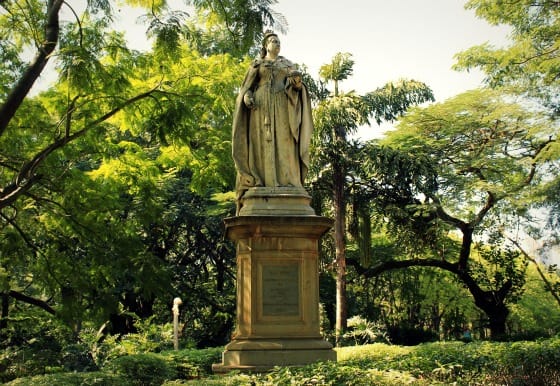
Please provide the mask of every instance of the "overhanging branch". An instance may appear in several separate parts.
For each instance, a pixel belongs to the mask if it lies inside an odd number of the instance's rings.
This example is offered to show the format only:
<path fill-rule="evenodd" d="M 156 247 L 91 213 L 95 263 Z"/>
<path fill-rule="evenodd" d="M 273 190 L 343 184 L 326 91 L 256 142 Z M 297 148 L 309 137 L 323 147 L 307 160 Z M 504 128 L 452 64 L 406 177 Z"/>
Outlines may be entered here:
<path fill-rule="evenodd" d="M 36 56 L 16 84 L 8 96 L 4 104 L 0 108 L 0 136 L 3 135 L 9 123 L 25 98 L 28 94 L 36 80 L 39 78 L 58 42 L 59 32 L 60 28 L 58 15 L 64 0 L 49 0 L 47 3 L 47 9 L 44 41 L 38 49 Z"/>
<path fill-rule="evenodd" d="M 36 171 L 49 155 L 74 140 L 80 137 L 101 123 L 107 120 L 125 108 L 142 99 L 149 97 L 158 90 L 160 85 L 157 86 L 147 91 L 127 100 L 95 120 L 87 124 L 88 125 L 72 134 L 66 135 L 57 139 L 52 143 L 39 152 L 30 160 L 23 165 L 12 184 L 0 191 L 0 209 L 4 208 L 14 203 L 18 198 L 24 194 L 41 178 Z"/>
<path fill-rule="evenodd" d="M 419 259 L 397 260 L 392 260 L 380 263 L 373 267 L 365 268 L 360 265 L 359 262 L 353 259 L 347 259 L 347 265 L 353 266 L 357 273 L 362 276 L 368 278 L 375 277 L 382 273 L 387 271 L 401 269 L 416 266 L 440 268 L 459 275 L 459 270 L 456 263 L 451 263 L 447 261 L 438 259 Z"/>
<path fill-rule="evenodd" d="M 10 290 L 8 293 L 9 296 L 19 301 L 33 305 L 38 307 L 53 315 L 56 315 L 56 310 L 50 306 L 47 302 L 43 301 L 13 290 Z"/>

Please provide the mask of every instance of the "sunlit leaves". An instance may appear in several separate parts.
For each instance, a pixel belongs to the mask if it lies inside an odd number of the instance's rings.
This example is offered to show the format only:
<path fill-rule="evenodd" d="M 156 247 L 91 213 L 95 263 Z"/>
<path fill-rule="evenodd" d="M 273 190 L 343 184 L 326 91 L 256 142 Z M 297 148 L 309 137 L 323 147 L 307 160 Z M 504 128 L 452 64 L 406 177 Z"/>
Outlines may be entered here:
<path fill-rule="evenodd" d="M 350 53 L 337 53 L 332 59 L 330 63 L 324 65 L 320 67 L 319 73 L 320 77 L 325 80 L 340 81 L 347 79 L 353 74 L 353 70 L 354 62 Z"/>
<path fill-rule="evenodd" d="M 123 0 L 124 3 L 128 5 L 145 8 L 147 9 L 151 9 L 152 12 L 156 12 L 160 11 L 167 5 L 167 1 L 165 0 Z"/>
<path fill-rule="evenodd" d="M 112 8 L 110 0 L 87 0 L 87 8 L 88 12 L 95 14 L 102 13 L 110 17 L 112 13 Z M 137 2 L 141 2 L 143 0 L 136 0 Z M 149 3 L 153 3 L 153 0 L 150 0 Z M 150 5 L 146 4 L 144 5 L 147 7 Z"/>
<path fill-rule="evenodd" d="M 515 303 L 523 292 L 523 288 L 526 278 L 527 261 L 520 257 L 520 253 L 515 250 L 500 247 L 499 245 L 489 245 L 477 244 L 473 252 L 473 256 L 470 267 L 473 276 L 480 284 L 483 288 L 498 291 L 507 281 L 511 281 L 513 285 L 512 290 L 506 299 L 507 303 Z"/>
<path fill-rule="evenodd" d="M 473 47 L 457 55 L 456 69 L 462 70 L 472 68 L 481 68 L 487 75 L 487 81 L 492 87 L 505 86 L 514 86 L 517 93 L 524 93 L 531 97 L 535 97 L 551 109 L 552 114 L 557 116 L 559 109 L 558 91 L 560 87 L 560 79 L 558 75 L 560 67 L 560 9 L 557 3 L 552 1 L 535 1 L 527 0 L 512 2 L 499 2 L 488 0 L 472 0 L 467 3 L 466 7 L 475 10 L 477 15 L 493 24 L 504 24 L 512 27 L 511 44 L 504 48 L 498 48 L 485 44 Z"/>
<path fill-rule="evenodd" d="M 438 165 L 438 175 L 441 180 L 442 194 L 452 200 L 462 196 L 462 205 L 482 205 L 486 198 L 485 192 L 491 192 L 498 197 L 504 197 L 521 189 L 529 175 L 536 155 L 541 134 L 546 128 L 541 126 L 533 114 L 514 103 L 509 103 L 497 93 L 486 90 L 474 90 L 460 95 L 445 102 L 414 110 L 402 119 L 399 130 L 388 134 L 388 141 L 397 148 L 409 149 L 429 157 Z"/>
<path fill-rule="evenodd" d="M 15 0 L 2 2 L 2 7 L 5 11 L 0 14 L 0 29 L 3 33 L 3 39 L 13 42 L 16 48 L 21 51 L 25 47 L 32 46 L 37 47 L 42 43 L 41 39 L 44 38 L 44 18 L 45 6 L 44 2 L 35 0 L 29 1 L 24 1 Z"/>
<path fill-rule="evenodd" d="M 164 297 L 175 289 L 208 297 L 195 305 L 213 317 L 220 313 L 231 314 L 232 297 L 224 296 L 212 303 L 216 291 L 232 291 L 231 252 L 222 237 L 221 218 L 234 210 L 230 196 L 208 211 L 211 194 L 231 190 L 235 173 L 231 159 L 231 118 L 236 92 L 248 63 L 223 52 L 242 57 L 261 35 L 264 26 L 283 19 L 270 9 L 271 1 L 231 2 L 197 2 L 194 6 L 210 22 L 203 28 L 182 9 L 169 10 L 165 1 L 130 0 L 122 3 L 142 7 L 149 13 L 148 37 L 155 37 L 153 52 L 139 52 L 128 49 L 124 33 L 114 32 L 112 1 L 94 0 L 80 8 L 68 3 L 63 9 L 60 33 L 47 41 L 54 52 L 39 62 L 38 73 L 48 61 L 54 64 L 56 80 L 45 92 L 27 96 L 5 123 L 0 138 L 0 192 L 3 198 L 19 186 L 14 181 L 33 181 L 11 203 L 2 202 L 0 244 L 0 289 L 24 289 L 27 295 L 47 299 L 59 317 L 76 326 L 86 313 L 91 320 L 103 322 L 125 310 L 147 316 L 156 296 Z M 45 41 L 45 3 L 4 1 L 0 17 L 2 97 L 7 95 L 36 49 Z M 186 43 L 196 41 L 190 31 L 204 31 L 206 40 L 197 40 L 198 51 Z M 38 77 L 31 77 L 25 84 L 32 84 Z M 20 174 L 32 167 L 32 174 Z M 172 275 L 171 268 L 180 268 Z"/>
<path fill-rule="evenodd" d="M 94 24 L 79 30 L 72 29 L 63 35 L 60 40 L 60 81 L 68 85 L 71 98 L 82 90 L 91 88 L 101 90 L 106 93 L 117 93 L 125 91 L 129 84 L 128 78 L 132 75 L 134 66 L 131 62 L 136 54 L 127 49 L 123 34 L 114 32 L 106 33 L 103 29 L 104 25 L 98 25 L 99 21 Z"/>
<path fill-rule="evenodd" d="M 412 80 L 401 79 L 395 82 L 390 82 L 374 91 L 367 93 L 364 97 L 364 101 L 370 114 L 378 124 L 384 121 L 394 121 L 412 106 L 418 105 L 435 100 L 431 89 L 424 83 Z"/>
<path fill-rule="evenodd" d="M 353 133 L 357 130 L 358 126 L 366 123 L 369 113 L 363 101 L 362 97 L 354 93 L 347 93 L 332 97 L 320 102 L 314 110 L 314 118 L 316 134 L 329 142 L 334 142 L 336 135 L 336 128 L 343 131 L 345 136 Z"/>
<path fill-rule="evenodd" d="M 209 49 L 209 53 L 223 52 L 227 45 L 227 51 L 236 57 L 245 54 L 259 42 L 263 36 L 263 32 L 267 29 L 274 29 L 278 32 L 284 32 L 287 28 L 287 23 L 283 16 L 272 9 L 277 0 L 240 0 L 232 1 L 210 0 L 193 0 L 193 4 L 199 11 L 198 15 L 201 28 L 196 31 L 195 41 L 204 42 L 201 48 Z"/>
<path fill-rule="evenodd" d="M 152 37 L 155 38 L 154 49 L 166 54 L 173 55 L 178 58 L 179 49 L 181 42 L 181 38 L 187 34 L 188 30 L 185 29 L 185 24 L 189 14 L 183 11 L 170 11 L 168 14 L 159 16 L 153 14 L 149 14 L 143 17 L 149 21 L 147 32 L 148 37 Z"/>

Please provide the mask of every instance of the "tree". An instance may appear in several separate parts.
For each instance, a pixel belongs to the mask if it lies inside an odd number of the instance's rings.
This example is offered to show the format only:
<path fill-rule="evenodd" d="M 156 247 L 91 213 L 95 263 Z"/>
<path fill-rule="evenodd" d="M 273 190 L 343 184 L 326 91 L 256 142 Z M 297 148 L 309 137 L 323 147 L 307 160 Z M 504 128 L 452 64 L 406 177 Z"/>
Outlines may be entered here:
<path fill-rule="evenodd" d="M 515 245 L 516 247 L 526 260 L 533 264 L 538 275 L 544 284 L 545 290 L 549 292 L 555 300 L 559 307 L 560 305 L 560 278 L 556 270 L 557 265 L 551 265 L 548 270 L 548 272 L 546 272 L 542 269 L 540 264 L 537 259 L 532 256 L 528 253 L 517 239 L 509 235 L 505 235 L 508 241 Z"/>
<path fill-rule="evenodd" d="M 82 19 L 75 14 L 76 20 L 61 27 L 59 15 L 63 2 L 53 0 L 46 3 L 35 2 L 20 4 L 16 1 L 2 3 L 5 13 L 0 20 L 0 28 L 7 39 L 2 44 L 2 58 L 5 67 L 0 74 L 5 76 L 6 85 L 3 89 L 0 110 L 0 137 L 8 130 L 17 130 L 19 123 L 16 114 L 50 59 L 58 56 L 61 70 L 60 77 L 67 82 L 67 99 L 64 103 L 65 109 L 61 109 L 50 124 L 54 129 L 51 138 L 27 157 L 13 162 L 9 156 L 4 156 L 2 161 L 8 163 L 11 177 L 0 191 L 0 208 L 5 208 L 30 189 L 37 182 L 37 169 L 48 156 L 106 121 L 124 108 L 140 100 L 166 90 L 169 96 L 169 81 L 164 74 L 142 89 L 130 88 L 130 78 L 135 72 L 130 60 L 139 60 L 140 56 L 127 50 L 122 35 L 105 32 L 111 25 L 111 3 L 89 2 Z M 243 37 L 242 42 L 230 43 L 238 48 L 237 53 L 246 52 L 260 37 L 263 26 L 276 24 L 275 14 L 270 8 L 274 1 L 248 1 L 232 4 L 221 2 L 217 4 L 203 1 L 194 3 L 199 9 L 217 13 L 219 22 L 225 23 L 229 34 L 236 39 Z M 177 48 L 179 36 L 179 19 L 171 17 L 165 24 L 155 16 L 165 11 L 165 2 L 144 4 L 155 14 L 149 31 L 155 36 L 156 47 L 166 47 L 172 52 Z M 99 104 L 102 100 L 104 108 L 97 116 L 83 114 L 92 103 Z M 236 15 L 241 8 L 252 16 L 247 20 L 236 20 L 234 24 L 229 24 L 231 15 Z M 24 51 L 36 47 L 36 56 L 27 66 L 22 59 Z M 71 120 L 75 117 L 82 118 L 87 115 L 86 124 L 77 125 Z"/>
<path fill-rule="evenodd" d="M 487 43 L 470 48 L 458 54 L 455 69 L 466 70 L 479 67 L 487 76 L 486 81 L 491 88 L 507 87 L 511 92 L 533 98 L 548 108 L 551 115 L 556 120 L 560 113 L 560 102 L 557 97 L 559 93 L 560 81 L 558 70 L 560 63 L 560 9 L 557 1 L 541 0 L 524 0 L 509 2 L 490 0 L 471 0 L 466 3 L 466 8 L 475 10 L 476 15 L 495 25 L 501 24 L 511 26 L 511 44 L 505 48 L 495 48 Z"/>
<path fill-rule="evenodd" d="M 480 69 L 486 74 L 486 82 L 489 87 L 502 90 L 507 93 L 525 97 L 528 103 L 534 104 L 543 110 L 549 119 L 550 131 L 548 135 L 554 140 L 540 157 L 547 158 L 550 162 L 548 181 L 540 185 L 539 192 L 535 191 L 533 205 L 540 207 L 540 211 L 546 213 L 539 227 L 527 227 L 524 231 L 543 245 L 539 252 L 543 257 L 552 248 L 558 245 L 560 235 L 557 232 L 560 221 L 560 203 L 557 192 L 560 184 L 557 161 L 560 156 L 560 149 L 557 136 L 558 122 L 560 115 L 560 80 L 558 69 L 560 65 L 560 8 L 557 1 L 534 1 L 526 0 L 510 2 L 487 0 L 472 0 L 467 2 L 466 7 L 475 11 L 477 16 L 482 18 L 494 25 L 505 25 L 511 27 L 509 46 L 503 47 L 493 47 L 487 43 L 472 47 L 458 54 L 455 68 L 459 70 Z M 524 253 L 523 248 L 519 250 Z"/>
<path fill-rule="evenodd" d="M 550 295 L 550 290 L 542 281 L 542 273 L 536 271 L 545 269 L 547 267 L 537 262 L 535 265 L 529 265 L 527 272 L 527 279 L 524 291 L 519 301 L 511 307 L 511 315 L 508 321 L 508 327 L 515 333 L 517 338 L 528 339 L 534 339 L 539 337 L 555 335 L 560 327 L 560 308 L 557 303 L 558 299 Z M 558 277 L 558 272 L 549 272 L 549 275 Z"/>
<path fill-rule="evenodd" d="M 266 28 L 275 28 L 280 32 L 285 32 L 287 28 L 287 22 L 283 16 L 272 9 L 277 0 L 253 0 L 233 1 L 211 0 L 196 0 L 192 2 L 198 9 L 193 22 L 188 24 L 188 39 L 192 47 L 206 54 L 227 52 L 235 56 L 242 56 L 251 51 L 252 56 L 259 54 L 260 45 L 254 43 L 261 41 L 263 37 L 263 33 Z"/>
<path fill-rule="evenodd" d="M 543 156 L 556 142 L 547 136 L 549 129 L 536 114 L 495 91 L 481 89 L 464 93 L 445 102 L 413 110 L 401 119 L 398 130 L 389 133 L 381 143 L 391 148 L 382 150 L 374 144 L 364 169 L 370 171 L 362 178 L 371 180 L 378 195 L 376 202 L 383 214 L 389 218 L 389 230 L 399 243 L 406 245 L 413 251 L 432 250 L 433 258 L 422 257 L 421 253 L 407 260 L 383 262 L 361 271 L 363 275 L 371 276 L 386 270 L 416 266 L 432 266 L 452 272 L 469 290 L 478 306 L 487 315 L 493 339 L 505 335 L 506 319 L 509 313 L 507 304 L 517 299 L 524 281 L 525 261 L 511 248 L 504 247 L 499 231 L 532 219 L 528 209 L 533 199 L 532 190 L 546 183 L 550 162 Z M 456 234 L 459 242 L 456 254 L 451 248 L 445 248 Z"/>
<path fill-rule="evenodd" d="M 552 139 L 556 132 L 560 115 L 560 78 L 557 73 L 560 63 L 560 9 L 556 1 L 537 1 L 525 0 L 513 2 L 498 2 L 490 0 L 472 0 L 466 3 L 466 8 L 475 9 L 476 15 L 495 25 L 511 26 L 510 43 L 507 47 L 499 48 L 486 44 L 472 47 L 458 54 L 455 69 L 464 70 L 479 68 L 487 75 L 486 82 L 489 87 L 503 90 L 507 93 L 525 96 L 529 102 L 535 104 L 544 109 L 550 120 Z M 549 230 L 557 229 L 559 215 L 557 190 L 559 182 L 557 178 L 551 178 L 548 184 L 542 186 L 541 197 L 543 206 L 550 210 Z M 551 160 L 558 159 L 560 151 L 556 140 L 542 156 Z M 558 176 L 557 172 L 551 170 L 551 176 Z"/>
<path fill-rule="evenodd" d="M 71 20 L 61 20 L 59 15 L 63 2 L 5 1 L 0 3 L 1 58 L 0 75 L 2 80 L 0 111 L 0 210 L 2 319 L 6 320 L 11 300 L 23 301 L 53 313 L 79 328 L 80 315 L 76 314 L 81 306 L 96 305 L 90 310 L 105 315 L 118 309 L 123 304 L 133 312 L 142 299 L 146 305 L 159 290 L 167 289 L 164 278 L 168 267 L 158 266 L 158 255 L 148 248 L 146 236 L 166 201 L 165 189 L 177 176 L 178 171 L 193 171 L 188 183 L 191 190 L 207 198 L 213 190 L 230 189 L 233 179 L 232 168 L 227 167 L 229 156 L 229 124 L 235 85 L 239 84 L 243 67 L 239 59 L 227 54 L 200 56 L 185 44 L 181 13 L 168 12 L 164 2 L 134 3 L 146 7 L 151 13 L 149 32 L 154 39 L 154 52 L 144 53 L 129 50 L 122 34 L 111 31 L 112 9 L 110 2 L 89 2 L 81 14 L 71 8 Z M 273 23 L 273 13 L 267 7 L 274 2 L 219 2 L 224 7 L 217 22 L 206 24 L 218 27 L 248 3 L 256 15 L 269 14 L 270 18 L 260 20 L 261 27 Z M 31 95 L 30 91 L 48 62 L 56 61 L 58 78 L 53 86 L 38 95 Z M 251 36 L 235 46 L 239 56 L 258 40 L 259 23 L 255 16 L 251 20 Z M 232 36 L 239 36 L 248 26 L 241 20 L 227 27 Z M 195 7 L 208 10 L 211 2 L 196 2 Z M 145 296 L 137 301 L 126 303 L 126 296 Z M 37 51 L 36 57 L 27 63 L 28 52 Z"/>
<path fill-rule="evenodd" d="M 316 166 L 315 171 L 317 178 L 324 182 L 331 192 L 335 219 L 334 231 L 336 255 L 335 259 L 337 291 L 336 299 L 336 332 L 337 342 L 346 327 L 347 312 L 346 308 L 346 244 L 345 240 L 346 226 L 346 207 L 349 203 L 345 194 L 354 168 L 359 164 L 360 154 L 356 143 L 349 142 L 348 136 L 356 132 L 359 126 L 369 124 L 369 119 L 373 118 L 378 124 L 383 120 L 392 121 L 413 105 L 433 100 L 432 92 L 427 86 L 419 82 L 403 80 L 395 83 L 390 83 L 376 90 L 361 96 L 354 92 L 342 93 L 339 89 L 339 83 L 352 75 L 354 63 L 349 53 L 337 53 L 330 63 L 321 67 L 319 75 L 322 81 L 334 83 L 334 93 L 327 98 L 319 101 L 314 111 L 315 132 L 313 161 Z"/>

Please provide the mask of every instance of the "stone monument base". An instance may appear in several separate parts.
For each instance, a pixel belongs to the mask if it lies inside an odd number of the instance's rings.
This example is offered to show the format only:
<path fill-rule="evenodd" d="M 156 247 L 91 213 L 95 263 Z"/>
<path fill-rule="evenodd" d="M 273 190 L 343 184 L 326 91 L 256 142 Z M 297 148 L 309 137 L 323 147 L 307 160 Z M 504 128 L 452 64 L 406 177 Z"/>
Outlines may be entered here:
<path fill-rule="evenodd" d="M 332 344 L 320 339 L 277 339 L 257 340 L 256 339 L 244 341 L 240 340 L 236 340 L 226 346 L 226 350 L 222 355 L 222 364 L 213 364 L 212 368 L 215 373 L 225 373 L 234 370 L 257 372 L 269 371 L 276 366 L 300 366 L 322 361 L 336 361 L 336 353 L 332 348 Z"/>
<path fill-rule="evenodd" d="M 314 210 L 309 206 L 311 198 L 303 188 L 299 187 L 253 187 L 246 191 L 240 201 L 241 205 L 239 216 L 300 216 L 315 215 Z"/>
<path fill-rule="evenodd" d="M 321 236 L 332 227 L 332 219 L 313 215 L 305 216 L 252 216 L 230 217 L 225 220 L 227 237 L 236 242 L 237 258 L 237 324 L 232 341 L 227 345 L 222 357 L 222 363 L 213 365 L 213 372 L 220 373 L 236 370 L 260 372 L 270 370 L 276 366 L 298 366 L 320 361 L 336 361 L 336 353 L 329 342 L 322 339 L 320 332 L 319 307 L 318 241 Z"/>

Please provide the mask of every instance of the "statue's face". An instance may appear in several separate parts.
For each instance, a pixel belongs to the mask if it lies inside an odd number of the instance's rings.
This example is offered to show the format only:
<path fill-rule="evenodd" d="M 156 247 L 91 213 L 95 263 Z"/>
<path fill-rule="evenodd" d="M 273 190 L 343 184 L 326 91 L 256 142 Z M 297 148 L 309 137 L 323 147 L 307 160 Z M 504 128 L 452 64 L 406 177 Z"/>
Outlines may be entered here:
<path fill-rule="evenodd" d="M 267 40 L 266 46 L 267 52 L 275 54 L 278 54 L 280 50 L 280 41 L 278 37 L 276 36 L 270 36 Z"/>

